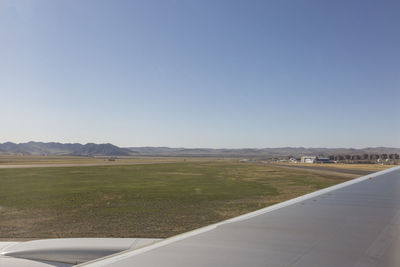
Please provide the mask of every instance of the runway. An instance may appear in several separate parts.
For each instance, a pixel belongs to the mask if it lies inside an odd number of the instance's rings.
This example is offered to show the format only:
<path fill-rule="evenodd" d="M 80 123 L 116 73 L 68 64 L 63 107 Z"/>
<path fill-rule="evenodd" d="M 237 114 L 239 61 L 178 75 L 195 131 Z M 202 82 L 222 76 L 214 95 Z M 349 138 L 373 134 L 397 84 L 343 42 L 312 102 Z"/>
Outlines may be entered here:
<path fill-rule="evenodd" d="M 23 168 L 39 168 L 58 167 L 79 167 L 100 166 L 112 166 L 129 165 L 133 165 L 152 164 L 156 164 L 173 163 L 177 161 L 172 161 L 170 162 L 140 162 L 120 163 L 78 163 L 58 164 L 22 164 L 4 165 L 0 165 L 0 169 L 4 169 Z"/>
<path fill-rule="evenodd" d="M 351 169 L 347 169 L 334 167 L 330 167 L 325 165 L 321 166 L 314 164 L 309 164 L 312 166 L 296 165 L 276 164 L 266 163 L 267 166 L 275 166 L 287 168 L 293 168 L 313 171 L 323 171 L 341 173 L 355 175 L 365 175 L 375 172 L 372 170 L 367 170 Z"/>

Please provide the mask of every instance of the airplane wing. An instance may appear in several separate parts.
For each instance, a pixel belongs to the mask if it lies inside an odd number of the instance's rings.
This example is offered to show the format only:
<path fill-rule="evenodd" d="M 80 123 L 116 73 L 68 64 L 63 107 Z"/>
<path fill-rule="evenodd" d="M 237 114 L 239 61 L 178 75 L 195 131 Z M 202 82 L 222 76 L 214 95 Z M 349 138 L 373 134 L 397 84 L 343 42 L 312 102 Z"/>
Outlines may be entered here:
<path fill-rule="evenodd" d="M 161 239 L 133 238 L 60 238 L 58 239 L 51 239 L 37 240 L 22 242 L 0 242 L 0 267 L 11 266 L 32 266 L 36 267 L 49 266 L 55 266 L 62 267 L 71 266 L 127 250 L 132 249 L 139 248 L 158 241 Z"/>
<path fill-rule="evenodd" d="M 136 246 L 113 255 L 83 263 L 79 266 L 95 267 L 100 266 L 164 266 L 168 267 L 193 266 L 337 266 L 400 266 L 400 166 L 365 176 L 290 200 L 228 220 L 140 247 Z"/>

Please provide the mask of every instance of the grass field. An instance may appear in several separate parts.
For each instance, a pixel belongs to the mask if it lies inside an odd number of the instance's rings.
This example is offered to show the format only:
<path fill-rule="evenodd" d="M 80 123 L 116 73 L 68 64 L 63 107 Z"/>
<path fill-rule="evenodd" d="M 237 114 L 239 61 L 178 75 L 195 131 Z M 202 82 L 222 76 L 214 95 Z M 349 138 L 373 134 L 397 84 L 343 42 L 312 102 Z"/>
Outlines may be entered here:
<path fill-rule="evenodd" d="M 12 169 L 0 169 L 0 238 L 91 237 L 167 237 L 229 218 L 276 203 L 347 180 L 350 176 L 332 172 L 314 172 L 257 164 L 242 164 L 235 161 L 217 161 L 213 162 L 183 162 L 164 164 L 125 165 L 117 166 L 67 167 Z"/>

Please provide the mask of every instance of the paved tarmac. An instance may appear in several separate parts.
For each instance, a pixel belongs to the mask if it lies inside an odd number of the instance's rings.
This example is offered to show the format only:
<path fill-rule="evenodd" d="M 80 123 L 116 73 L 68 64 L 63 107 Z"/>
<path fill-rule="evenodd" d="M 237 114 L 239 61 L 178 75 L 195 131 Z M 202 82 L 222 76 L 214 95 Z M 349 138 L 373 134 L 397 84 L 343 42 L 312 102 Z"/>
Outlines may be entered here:
<path fill-rule="evenodd" d="M 345 169 L 333 167 L 323 166 L 312 164 L 312 166 L 296 165 L 291 165 L 277 164 L 273 163 L 275 164 L 268 164 L 266 165 L 272 166 L 276 166 L 288 168 L 293 168 L 309 170 L 316 170 L 333 172 L 340 173 L 356 175 L 365 175 L 375 172 L 371 170 L 347 169 Z"/>

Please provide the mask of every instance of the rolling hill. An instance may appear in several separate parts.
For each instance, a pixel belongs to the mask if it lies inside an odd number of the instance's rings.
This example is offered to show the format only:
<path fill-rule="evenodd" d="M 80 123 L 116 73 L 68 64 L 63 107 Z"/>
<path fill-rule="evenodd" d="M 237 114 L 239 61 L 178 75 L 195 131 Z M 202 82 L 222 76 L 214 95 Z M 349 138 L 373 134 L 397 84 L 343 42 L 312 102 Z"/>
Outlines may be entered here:
<path fill-rule="evenodd" d="M 109 143 L 103 144 L 88 143 L 84 145 L 79 143 L 37 142 L 30 142 L 17 144 L 12 142 L 0 143 L 0 154 L 48 155 L 64 155 L 87 156 L 165 156 L 188 157 L 274 157 L 295 156 L 297 157 L 305 155 L 342 155 L 377 154 L 391 154 L 400 153 L 400 148 L 382 147 L 372 147 L 359 149 L 351 148 L 312 148 L 296 147 L 264 148 L 222 149 L 204 148 L 181 148 L 159 147 L 134 147 L 122 148 Z"/>
<path fill-rule="evenodd" d="M 111 144 L 99 144 L 89 143 L 84 145 L 77 143 L 65 143 L 67 144 L 52 142 L 48 143 L 40 142 L 34 142 L 32 141 L 27 143 L 23 143 L 15 144 L 17 143 L 7 142 L 0 145 L 0 153 L 32 155 L 65 155 L 88 156 L 128 156 L 136 153 L 127 149 L 121 148 Z"/>

